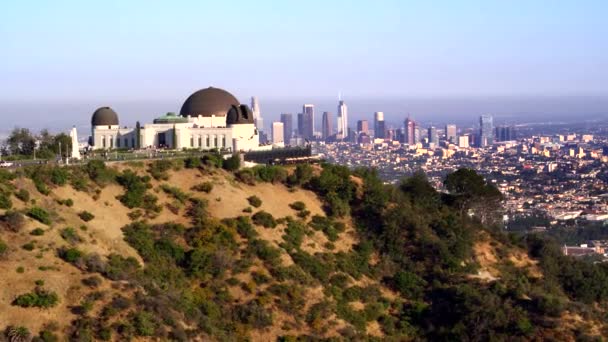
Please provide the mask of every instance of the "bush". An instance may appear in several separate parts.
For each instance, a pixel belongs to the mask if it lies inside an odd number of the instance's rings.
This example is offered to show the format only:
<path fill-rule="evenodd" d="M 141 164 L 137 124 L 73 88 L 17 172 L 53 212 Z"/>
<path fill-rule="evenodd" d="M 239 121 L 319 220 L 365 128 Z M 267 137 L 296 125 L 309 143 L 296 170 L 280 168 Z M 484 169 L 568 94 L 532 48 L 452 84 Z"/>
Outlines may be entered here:
<path fill-rule="evenodd" d="M 61 237 L 65 240 L 71 244 L 75 244 L 83 241 L 82 240 L 82 239 L 78 234 L 75 229 L 70 227 L 65 227 L 67 228 L 62 229 L 60 233 Z"/>
<path fill-rule="evenodd" d="M 168 171 L 173 168 L 173 164 L 171 160 L 156 160 L 151 163 L 148 169 L 148 171 L 154 179 L 159 180 L 169 180 L 169 175 Z"/>
<path fill-rule="evenodd" d="M 17 327 L 13 326 L 8 326 L 5 331 L 5 335 L 7 339 L 8 342 L 22 342 L 29 341 L 31 338 L 31 334 L 29 330 L 25 327 L 21 326 Z"/>
<path fill-rule="evenodd" d="M 267 166 L 257 166 L 252 169 L 258 180 L 265 182 L 277 183 L 284 182 L 287 178 L 287 171 L 283 167 L 274 165 L 269 165 Z"/>
<path fill-rule="evenodd" d="M 29 202 L 30 198 L 30 192 L 25 189 L 21 189 L 16 192 L 15 191 L 15 196 L 22 201 L 26 203 Z"/>
<path fill-rule="evenodd" d="M 256 176 L 253 170 L 248 168 L 245 168 L 240 170 L 235 173 L 236 178 L 241 182 L 248 185 L 255 185 L 256 181 Z"/>
<path fill-rule="evenodd" d="M 247 198 L 247 199 L 250 205 L 256 208 L 259 208 L 262 204 L 262 200 L 258 197 L 254 195 Z"/>
<path fill-rule="evenodd" d="M 255 329 L 260 329 L 272 325 L 273 320 L 271 312 L 263 307 L 263 305 L 259 301 L 255 300 L 249 302 L 245 304 L 239 305 L 235 307 L 235 315 L 237 320 L 244 324 L 249 325 Z"/>
<path fill-rule="evenodd" d="M 27 251 L 31 251 L 34 250 L 35 246 L 36 245 L 32 242 L 29 242 L 23 245 L 22 246 L 23 249 Z"/>
<path fill-rule="evenodd" d="M 65 261 L 73 264 L 77 263 L 81 261 L 84 255 L 84 253 L 79 250 L 75 248 L 62 248 L 58 250 L 58 253 L 59 257 Z"/>
<path fill-rule="evenodd" d="M 36 236 L 40 236 L 44 235 L 44 230 L 41 228 L 36 228 L 30 232 L 30 235 Z"/>
<path fill-rule="evenodd" d="M 8 209 L 12 208 L 12 202 L 9 194 L 4 192 L 0 190 L 0 209 Z"/>
<path fill-rule="evenodd" d="M 53 184 L 60 186 L 66 185 L 69 178 L 69 174 L 66 168 L 60 167 L 53 167 L 51 171 L 50 179 Z"/>
<path fill-rule="evenodd" d="M 213 187 L 213 183 L 209 182 L 203 182 L 192 187 L 193 192 L 194 191 L 198 191 L 202 192 L 209 193 L 212 191 Z"/>
<path fill-rule="evenodd" d="M 192 169 L 197 168 L 201 166 L 201 158 L 197 157 L 189 157 L 185 159 L 184 160 L 184 164 L 185 168 L 190 169 Z"/>
<path fill-rule="evenodd" d="M 90 160 L 84 167 L 85 172 L 86 172 L 91 180 L 100 186 L 104 186 L 109 183 L 113 181 L 115 177 L 115 172 L 112 170 L 107 168 L 104 162 L 100 160 Z"/>
<path fill-rule="evenodd" d="M 22 214 L 16 211 L 7 211 L 0 219 L 0 224 L 6 229 L 12 232 L 19 232 L 24 227 L 25 223 L 25 219 Z"/>
<path fill-rule="evenodd" d="M 49 308 L 53 307 L 57 305 L 59 301 L 58 295 L 54 292 L 45 290 L 39 287 L 37 287 L 33 292 L 20 295 L 16 297 L 12 304 L 13 305 L 27 308 L 28 307 Z"/>
<path fill-rule="evenodd" d="M 95 217 L 93 214 L 87 211 L 83 211 L 78 214 L 78 215 L 83 221 L 88 222 L 94 219 Z"/>
<path fill-rule="evenodd" d="M 28 216 L 44 224 L 49 225 L 52 223 L 50 218 L 50 214 L 45 210 L 39 207 L 32 207 L 27 213 Z"/>
<path fill-rule="evenodd" d="M 276 221 L 270 213 L 264 211 L 260 211 L 256 213 L 251 217 L 254 223 L 254 224 L 263 226 L 266 228 L 275 228 L 277 224 Z"/>
<path fill-rule="evenodd" d="M 9 248 L 7 244 L 2 240 L 0 238 L 0 257 L 1 257 L 5 256 L 8 252 Z"/>
<path fill-rule="evenodd" d="M 167 184 L 163 184 L 162 186 L 161 184 L 161 189 L 167 194 L 171 196 L 182 204 L 185 204 L 189 197 L 189 195 L 185 193 L 178 188 L 179 187 L 174 187 Z"/>
<path fill-rule="evenodd" d="M 304 202 L 300 201 L 295 201 L 297 202 L 294 202 L 289 205 L 292 209 L 297 211 L 301 211 L 307 208 Z"/>
<path fill-rule="evenodd" d="M 233 154 L 232 156 L 224 160 L 222 166 L 225 170 L 230 171 L 237 171 L 240 167 L 241 162 L 239 154 Z"/>

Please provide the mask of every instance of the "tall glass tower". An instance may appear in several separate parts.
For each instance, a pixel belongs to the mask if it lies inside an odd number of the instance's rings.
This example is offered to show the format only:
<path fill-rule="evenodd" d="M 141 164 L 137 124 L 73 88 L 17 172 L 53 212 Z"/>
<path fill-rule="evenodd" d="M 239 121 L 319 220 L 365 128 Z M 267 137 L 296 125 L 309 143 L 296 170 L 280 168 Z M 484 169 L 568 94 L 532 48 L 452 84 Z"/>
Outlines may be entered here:
<path fill-rule="evenodd" d="M 490 115 L 481 115 L 480 118 L 480 126 L 479 143 L 479 147 L 486 147 L 493 144 L 494 138 L 493 117 Z"/>

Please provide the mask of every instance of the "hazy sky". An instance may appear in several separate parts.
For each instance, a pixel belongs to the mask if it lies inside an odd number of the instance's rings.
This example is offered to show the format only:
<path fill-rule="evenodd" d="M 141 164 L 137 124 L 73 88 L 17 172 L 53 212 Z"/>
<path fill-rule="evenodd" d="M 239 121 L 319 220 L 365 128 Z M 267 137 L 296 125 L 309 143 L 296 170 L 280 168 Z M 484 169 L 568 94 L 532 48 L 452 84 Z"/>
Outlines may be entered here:
<path fill-rule="evenodd" d="M 340 90 L 347 96 L 550 95 L 606 95 L 608 91 L 608 1 L 513 0 L 447 1 L 352 1 L 311 0 L 303 1 L 142 1 L 63 1 L 3 0 L 0 6 L 0 101 L 55 101 L 76 100 L 109 101 L 159 99 L 165 100 L 182 99 L 194 90 L 209 85 L 224 87 L 243 99 L 254 94 L 262 98 L 277 98 L 293 96 L 335 96 Z"/>

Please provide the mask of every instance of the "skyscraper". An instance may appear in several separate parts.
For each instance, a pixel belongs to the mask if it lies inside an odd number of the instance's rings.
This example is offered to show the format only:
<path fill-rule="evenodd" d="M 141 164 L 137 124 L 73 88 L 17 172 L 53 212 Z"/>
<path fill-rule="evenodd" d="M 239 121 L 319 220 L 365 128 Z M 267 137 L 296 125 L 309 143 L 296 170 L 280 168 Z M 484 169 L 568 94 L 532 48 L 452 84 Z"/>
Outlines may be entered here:
<path fill-rule="evenodd" d="M 451 143 L 457 143 L 457 128 L 455 124 L 448 124 L 445 126 L 445 130 L 446 140 Z"/>
<path fill-rule="evenodd" d="M 263 119 L 261 115 L 261 113 L 258 99 L 256 96 L 252 96 L 251 99 L 251 107 L 253 115 L 255 125 L 259 132 L 264 130 Z"/>
<path fill-rule="evenodd" d="M 403 140 L 402 142 L 407 144 L 409 145 L 413 145 L 417 143 L 419 138 L 419 130 L 417 133 L 417 125 L 415 121 L 413 120 L 408 116 L 405 121 L 404 124 L 404 129 Z"/>
<path fill-rule="evenodd" d="M 490 115 L 481 115 L 480 118 L 480 127 L 479 142 L 478 147 L 485 147 L 493 144 L 494 140 L 493 117 Z"/>
<path fill-rule="evenodd" d="M 273 144 L 277 144 L 284 143 L 284 138 L 283 134 L 284 126 L 282 122 L 273 122 L 272 125 L 272 140 Z"/>
<path fill-rule="evenodd" d="M 291 113 L 282 113 L 281 116 L 281 121 L 283 124 L 283 130 L 284 128 L 283 135 L 284 141 L 286 145 L 289 144 L 292 136 L 293 130 L 293 117 Z"/>
<path fill-rule="evenodd" d="M 297 134 L 299 137 L 303 137 L 304 135 L 304 114 L 302 113 L 298 113 L 297 118 Z"/>
<path fill-rule="evenodd" d="M 374 137 L 377 139 L 382 139 L 386 138 L 384 117 L 384 113 L 382 112 L 375 112 L 374 115 Z"/>
<path fill-rule="evenodd" d="M 430 126 L 428 129 L 428 141 L 429 145 L 432 144 L 437 145 L 438 143 L 438 135 L 437 130 L 435 126 Z"/>
<path fill-rule="evenodd" d="M 366 134 L 367 136 L 369 133 L 369 124 L 367 120 L 358 120 L 357 123 L 357 132 L 361 134 L 362 133 Z"/>
<path fill-rule="evenodd" d="M 302 125 L 303 129 L 302 136 L 306 139 L 312 139 L 314 136 L 314 105 L 310 104 L 303 104 L 303 118 Z"/>
<path fill-rule="evenodd" d="M 348 138 L 348 110 L 347 106 L 343 100 L 339 100 L 338 108 L 337 113 L 337 133 L 339 139 L 344 139 Z"/>
<path fill-rule="evenodd" d="M 332 121 L 331 114 L 330 112 L 323 112 L 322 121 L 322 138 L 324 139 L 328 139 L 333 133 Z"/>
<path fill-rule="evenodd" d="M 500 142 L 501 141 L 507 141 L 516 140 L 516 138 L 517 140 L 515 127 L 511 126 L 497 126 L 495 130 L 495 140 Z"/>

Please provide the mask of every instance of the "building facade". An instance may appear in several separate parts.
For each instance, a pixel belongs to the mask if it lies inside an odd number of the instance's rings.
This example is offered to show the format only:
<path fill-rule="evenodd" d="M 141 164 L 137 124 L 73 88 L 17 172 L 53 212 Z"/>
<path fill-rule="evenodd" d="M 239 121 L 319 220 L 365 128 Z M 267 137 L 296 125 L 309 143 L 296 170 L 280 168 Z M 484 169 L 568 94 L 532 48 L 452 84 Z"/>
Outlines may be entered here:
<path fill-rule="evenodd" d="M 291 138 L 293 134 L 293 115 L 290 113 L 282 113 L 280 119 L 281 117 L 281 121 L 283 124 L 283 138 L 286 145 L 289 145 L 290 143 Z"/>
<path fill-rule="evenodd" d="M 184 103 L 179 114 L 169 113 L 156 119 L 152 123 L 143 125 L 138 122 L 134 128 L 120 127 L 118 114 L 108 107 L 102 107 L 96 110 L 91 119 L 92 133 L 89 141 L 91 149 L 140 149 L 159 148 L 182 149 L 192 148 L 205 150 L 212 149 L 227 149 L 233 151 L 248 151 L 257 149 L 259 145 L 259 134 L 255 125 L 252 111 L 245 105 L 241 105 L 233 95 L 221 89 L 211 87 L 194 92 Z"/>
<path fill-rule="evenodd" d="M 385 139 L 386 137 L 386 130 L 384 118 L 384 113 L 382 112 L 375 112 L 374 115 L 374 138 L 379 139 Z"/>

